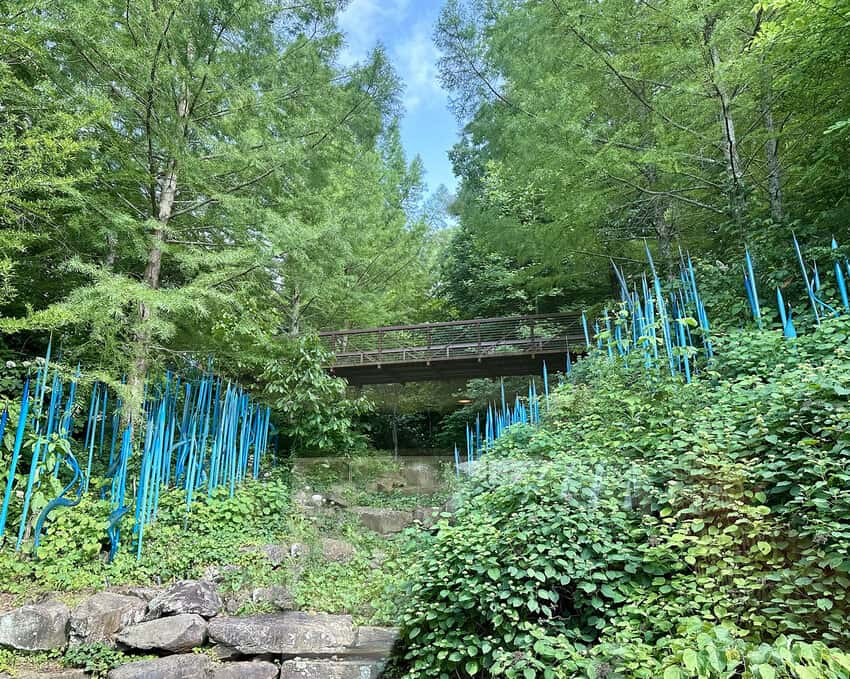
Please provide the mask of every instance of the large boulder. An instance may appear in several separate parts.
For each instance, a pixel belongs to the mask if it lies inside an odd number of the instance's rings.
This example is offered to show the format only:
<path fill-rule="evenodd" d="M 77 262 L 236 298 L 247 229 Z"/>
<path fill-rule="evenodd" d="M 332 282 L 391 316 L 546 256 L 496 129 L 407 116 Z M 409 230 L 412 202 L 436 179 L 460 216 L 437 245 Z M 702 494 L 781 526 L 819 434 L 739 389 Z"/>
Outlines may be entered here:
<path fill-rule="evenodd" d="M 388 535 L 400 532 L 413 523 L 413 518 L 412 512 L 370 507 L 357 507 L 350 510 L 358 515 L 361 521 L 366 528 L 382 535 Z"/>
<path fill-rule="evenodd" d="M 147 602 L 139 597 L 112 592 L 100 592 L 86 599 L 73 610 L 70 620 L 70 644 L 94 643 L 98 642 L 111 643 L 114 635 L 123 628 L 144 620 L 147 608 Z"/>
<path fill-rule="evenodd" d="M 46 651 L 65 647 L 68 641 L 70 610 L 64 603 L 52 600 L 42 603 L 24 606 L 0 615 L 0 646 L 26 651 Z"/>
<path fill-rule="evenodd" d="M 211 640 L 232 648 L 244 655 L 272 654 L 315 656 L 341 654 L 356 641 L 351 617 L 344 615 L 311 614 L 296 612 L 244 617 L 225 617 L 213 619 L 209 624 L 208 633 Z"/>
<path fill-rule="evenodd" d="M 246 661 L 244 662 L 228 662 L 215 667 L 212 672 L 211 679 L 278 679 L 278 668 L 274 663 L 263 661 Z"/>
<path fill-rule="evenodd" d="M 157 619 L 130 626 L 118 634 L 117 641 L 125 647 L 140 650 L 154 650 L 175 653 L 186 652 L 203 645 L 207 635 L 207 623 L 201 616 L 194 614 L 181 614 Z"/>
<path fill-rule="evenodd" d="M 162 592 L 161 588 L 128 585 L 130 586 L 118 586 L 110 588 L 108 591 L 120 594 L 136 597 L 148 602 Z"/>
<path fill-rule="evenodd" d="M 390 628 L 366 626 L 356 627 L 355 642 L 349 650 L 349 654 L 361 657 L 368 657 L 381 658 L 389 656 L 400 636 L 399 628 Z"/>
<path fill-rule="evenodd" d="M 290 556 L 290 545 L 270 544 L 260 546 L 259 550 L 272 567 L 280 567 Z"/>
<path fill-rule="evenodd" d="M 185 580 L 174 584 L 149 602 L 148 606 L 151 617 L 185 614 L 194 614 L 209 618 L 218 614 L 222 606 L 222 601 L 213 583 L 203 580 Z"/>
<path fill-rule="evenodd" d="M 370 660 L 314 660 L 301 658 L 283 662 L 280 674 L 280 679 L 377 679 L 383 669 L 383 663 Z"/>
<path fill-rule="evenodd" d="M 206 654 L 195 653 L 169 656 L 152 660 L 140 661 L 121 666 L 110 671 L 107 675 L 108 679 L 209 679 L 212 669 L 212 661 Z"/>

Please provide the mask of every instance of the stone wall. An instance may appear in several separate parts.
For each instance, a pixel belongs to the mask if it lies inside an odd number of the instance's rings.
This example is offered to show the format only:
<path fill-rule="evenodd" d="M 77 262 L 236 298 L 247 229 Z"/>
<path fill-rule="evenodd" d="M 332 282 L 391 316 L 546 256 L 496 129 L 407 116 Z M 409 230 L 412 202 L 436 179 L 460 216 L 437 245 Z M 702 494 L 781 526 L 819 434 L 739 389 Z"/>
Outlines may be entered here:
<path fill-rule="evenodd" d="M 108 679 L 377 679 L 398 635 L 396 629 L 355 626 L 350 616 L 310 613 L 288 610 L 262 615 L 239 617 L 223 614 L 223 603 L 213 581 L 180 581 L 165 589 L 127 588 L 117 591 L 104 591 L 91 596 L 72 609 L 56 599 L 28 605 L 0 614 L 0 646 L 21 651 L 49 651 L 77 644 L 101 642 L 112 645 L 126 652 L 159 656 L 123 665 L 109 672 Z M 50 673 L 18 672 L 17 679 L 78 679 L 87 675 L 78 669 Z M 290 597 L 278 596 L 280 602 L 292 601 Z"/>

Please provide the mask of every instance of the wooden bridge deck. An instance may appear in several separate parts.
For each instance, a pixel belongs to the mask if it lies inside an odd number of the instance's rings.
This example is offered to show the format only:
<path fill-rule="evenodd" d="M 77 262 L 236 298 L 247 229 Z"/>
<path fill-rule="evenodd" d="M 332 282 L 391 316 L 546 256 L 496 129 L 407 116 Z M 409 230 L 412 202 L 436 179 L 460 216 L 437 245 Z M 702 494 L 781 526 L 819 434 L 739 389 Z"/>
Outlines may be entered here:
<path fill-rule="evenodd" d="M 550 314 L 473 320 L 328 332 L 320 333 L 321 341 L 334 357 L 330 371 L 356 385 L 460 378 L 508 376 L 539 373 L 545 360 L 552 370 L 562 370 L 567 352 L 582 352 L 585 346 L 580 314 Z"/>

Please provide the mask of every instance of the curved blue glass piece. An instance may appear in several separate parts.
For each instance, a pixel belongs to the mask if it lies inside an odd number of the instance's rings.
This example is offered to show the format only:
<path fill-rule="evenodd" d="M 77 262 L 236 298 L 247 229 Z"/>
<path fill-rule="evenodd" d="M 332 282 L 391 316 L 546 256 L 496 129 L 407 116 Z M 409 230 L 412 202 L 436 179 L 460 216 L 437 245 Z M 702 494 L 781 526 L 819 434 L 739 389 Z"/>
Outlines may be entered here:
<path fill-rule="evenodd" d="M 34 532 L 35 532 L 34 549 L 39 547 L 44 524 L 47 518 L 52 511 L 58 507 L 73 507 L 80 503 L 82 495 L 82 474 L 81 469 L 75 457 L 70 453 L 64 454 L 63 461 L 73 470 L 73 478 L 63 489 L 60 493 L 59 496 L 47 504 L 40 514 L 36 522 Z M 74 498 L 65 497 L 73 488 L 78 483 Z"/>

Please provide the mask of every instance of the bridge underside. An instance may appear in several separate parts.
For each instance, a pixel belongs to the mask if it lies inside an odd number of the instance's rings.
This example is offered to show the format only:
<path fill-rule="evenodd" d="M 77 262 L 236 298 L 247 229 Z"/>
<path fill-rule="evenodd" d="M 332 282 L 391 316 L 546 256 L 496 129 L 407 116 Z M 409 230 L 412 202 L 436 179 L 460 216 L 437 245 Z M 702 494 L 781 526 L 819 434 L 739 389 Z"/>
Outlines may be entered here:
<path fill-rule="evenodd" d="M 549 314 L 472 320 L 367 329 L 355 329 L 321 333 L 319 337 L 333 359 L 327 370 L 355 385 L 359 385 L 540 374 L 545 360 L 551 372 L 564 371 L 567 353 L 586 345 L 580 314 Z"/>
<path fill-rule="evenodd" d="M 538 375 L 542 373 L 544 360 L 550 372 L 561 372 L 565 370 L 566 355 L 563 351 L 545 352 L 534 354 L 517 353 L 475 357 L 458 357 L 446 359 L 434 359 L 427 361 L 402 361 L 379 364 L 371 364 L 336 366 L 330 370 L 334 375 L 344 378 L 352 385 L 364 385 L 449 380 L 458 378 L 469 379 L 479 377 L 488 377 L 492 378 L 527 375 Z"/>

